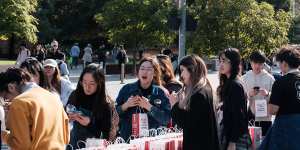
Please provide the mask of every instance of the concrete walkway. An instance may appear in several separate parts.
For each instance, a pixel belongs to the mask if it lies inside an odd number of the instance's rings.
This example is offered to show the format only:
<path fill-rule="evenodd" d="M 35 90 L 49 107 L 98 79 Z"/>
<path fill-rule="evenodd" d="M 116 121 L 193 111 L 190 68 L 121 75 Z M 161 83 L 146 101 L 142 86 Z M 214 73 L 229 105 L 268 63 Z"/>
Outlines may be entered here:
<path fill-rule="evenodd" d="M 115 100 L 120 90 L 124 85 L 128 83 L 132 83 L 136 81 L 137 81 L 137 78 L 135 76 L 128 74 L 127 73 L 126 78 L 124 82 L 125 84 L 121 84 L 120 79 L 120 75 L 116 74 L 118 75 L 105 75 L 107 93 Z M 76 86 L 80 75 L 82 71 L 82 68 L 80 68 L 76 69 L 70 70 L 70 80 L 76 88 Z M 216 90 L 216 89 L 219 84 L 218 73 L 216 72 L 209 72 L 208 77 L 208 78 L 211 83 L 214 90 Z"/>

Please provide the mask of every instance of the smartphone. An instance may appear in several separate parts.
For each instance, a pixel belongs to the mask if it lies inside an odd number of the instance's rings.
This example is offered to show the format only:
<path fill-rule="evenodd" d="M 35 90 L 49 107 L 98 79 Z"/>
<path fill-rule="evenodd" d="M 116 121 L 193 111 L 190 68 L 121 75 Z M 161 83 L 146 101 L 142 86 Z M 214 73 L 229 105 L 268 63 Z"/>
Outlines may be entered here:
<path fill-rule="evenodd" d="M 256 91 L 259 91 L 260 87 L 256 86 L 252 88 Z"/>
<path fill-rule="evenodd" d="M 77 110 L 78 111 L 74 111 L 74 113 L 81 115 L 83 115 L 83 113 L 82 112 Z"/>
<path fill-rule="evenodd" d="M 75 110 L 67 112 L 71 114 L 76 114 L 83 115 L 83 113 L 82 112 L 77 110 Z"/>

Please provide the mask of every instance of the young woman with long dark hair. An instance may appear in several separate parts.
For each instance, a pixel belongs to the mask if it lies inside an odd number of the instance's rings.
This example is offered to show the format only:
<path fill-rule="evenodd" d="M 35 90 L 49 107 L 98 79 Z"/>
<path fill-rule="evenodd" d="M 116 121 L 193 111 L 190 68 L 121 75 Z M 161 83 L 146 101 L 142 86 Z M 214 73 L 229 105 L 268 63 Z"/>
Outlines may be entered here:
<path fill-rule="evenodd" d="M 222 149 L 227 150 L 241 150 L 250 147 L 249 140 L 248 126 L 247 109 L 247 96 L 240 79 L 239 78 L 239 71 L 240 67 L 241 59 L 238 49 L 232 48 L 228 48 L 221 52 L 219 56 L 220 66 L 219 72 L 220 74 L 220 83 L 218 95 L 222 105 L 220 108 L 223 112 L 222 118 L 220 122 L 221 132 L 220 136 L 221 141 Z"/>
<path fill-rule="evenodd" d="M 99 66 L 95 64 L 91 64 L 84 68 L 84 69 L 80 76 L 77 86 L 76 90 L 73 91 L 66 106 L 70 104 L 76 107 L 77 111 L 80 111 L 80 113 L 69 113 L 70 120 L 74 121 L 73 128 L 71 132 L 71 144 L 74 148 L 78 148 L 85 147 L 81 144 L 83 143 L 79 144 L 78 141 L 84 141 L 88 138 L 103 138 L 112 141 L 115 139 L 117 128 L 119 118 L 114 106 L 114 103 L 106 93 L 105 82 L 105 78 Z M 77 143 L 80 145 L 77 147 Z"/>

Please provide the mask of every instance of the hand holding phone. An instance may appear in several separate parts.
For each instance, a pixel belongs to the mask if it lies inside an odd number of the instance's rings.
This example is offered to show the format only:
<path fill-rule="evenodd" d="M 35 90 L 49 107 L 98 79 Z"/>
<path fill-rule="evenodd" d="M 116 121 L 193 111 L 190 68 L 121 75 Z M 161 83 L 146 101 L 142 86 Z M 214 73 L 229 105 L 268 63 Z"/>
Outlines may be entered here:
<path fill-rule="evenodd" d="M 260 89 L 260 87 L 258 86 L 256 86 L 252 88 L 254 89 L 254 90 L 258 92 Z"/>

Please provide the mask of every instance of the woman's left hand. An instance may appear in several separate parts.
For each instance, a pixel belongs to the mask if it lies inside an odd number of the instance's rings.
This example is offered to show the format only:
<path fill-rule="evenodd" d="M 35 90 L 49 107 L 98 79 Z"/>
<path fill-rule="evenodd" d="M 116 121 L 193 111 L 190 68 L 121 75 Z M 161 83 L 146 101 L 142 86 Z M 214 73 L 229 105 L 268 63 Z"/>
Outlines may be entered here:
<path fill-rule="evenodd" d="M 169 99 L 169 101 L 172 108 L 178 101 L 177 96 L 177 93 L 174 91 L 170 94 Z"/>
<path fill-rule="evenodd" d="M 152 106 L 149 101 L 150 100 L 144 97 L 140 97 L 139 100 L 140 98 L 139 103 L 139 105 L 140 107 L 145 109 L 149 111 L 150 111 Z"/>
<path fill-rule="evenodd" d="M 90 122 L 90 117 L 79 115 L 81 114 L 78 114 L 75 119 L 77 122 L 83 126 L 88 126 Z"/>

